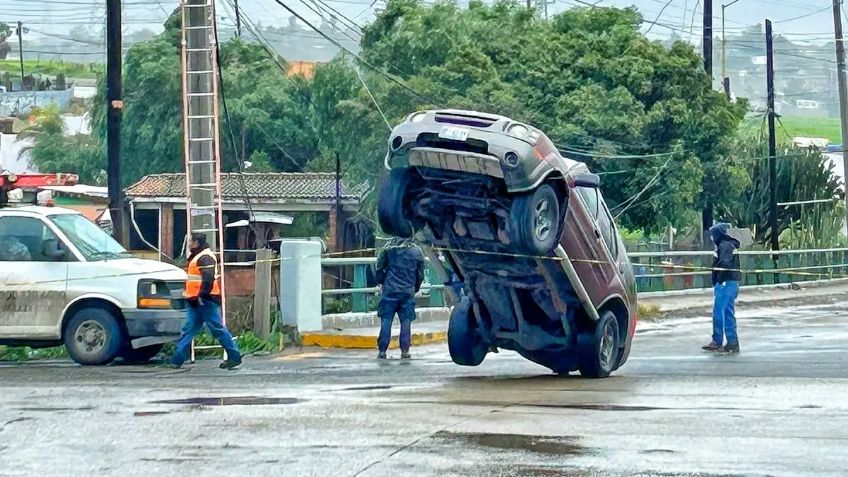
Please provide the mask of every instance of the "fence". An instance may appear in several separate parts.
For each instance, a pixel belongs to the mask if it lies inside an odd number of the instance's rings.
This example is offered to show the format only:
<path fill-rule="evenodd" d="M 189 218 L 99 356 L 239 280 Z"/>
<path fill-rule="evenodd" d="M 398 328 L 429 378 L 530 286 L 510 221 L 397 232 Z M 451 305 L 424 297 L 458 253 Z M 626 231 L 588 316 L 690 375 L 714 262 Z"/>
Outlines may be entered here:
<path fill-rule="evenodd" d="M 848 277 L 848 248 L 819 250 L 751 251 L 739 251 L 743 286 L 776 284 Z M 709 251 L 668 251 L 664 252 L 638 252 L 630 253 L 639 292 L 651 292 L 706 288 L 711 287 L 711 272 L 713 253 Z M 365 312 L 375 307 L 368 301 L 380 291 L 378 287 L 368 287 L 368 269 L 376 264 L 376 257 L 359 258 L 325 258 L 321 260 L 322 267 L 353 267 L 353 281 L 350 288 L 326 288 L 322 290 L 323 297 L 350 296 L 350 311 Z M 425 284 L 421 287 L 431 306 L 444 306 L 444 285 L 432 283 L 437 275 L 429 266 L 425 272 Z M 348 311 L 343 307 L 337 311 Z"/>
<path fill-rule="evenodd" d="M 56 104 L 59 108 L 64 109 L 69 105 L 73 97 L 73 88 L 60 91 L 35 91 L 13 92 L 0 93 L 0 117 L 23 115 L 27 114 L 35 108 Z"/>
<path fill-rule="evenodd" d="M 322 267 L 354 267 L 352 288 L 332 289 L 325 289 L 321 291 L 324 297 L 351 296 L 351 312 L 366 312 L 374 308 L 368 304 L 368 296 L 373 296 L 381 290 L 376 287 L 368 287 L 368 269 L 373 267 L 376 263 L 376 257 L 367 257 L 363 258 L 325 258 L 321 260 Z M 425 278 L 421 290 L 424 296 L 423 300 L 428 302 L 429 306 L 444 306 L 446 302 L 444 294 L 445 285 L 434 282 L 437 276 L 435 272 L 429 265 L 429 260 L 425 270 Z"/>

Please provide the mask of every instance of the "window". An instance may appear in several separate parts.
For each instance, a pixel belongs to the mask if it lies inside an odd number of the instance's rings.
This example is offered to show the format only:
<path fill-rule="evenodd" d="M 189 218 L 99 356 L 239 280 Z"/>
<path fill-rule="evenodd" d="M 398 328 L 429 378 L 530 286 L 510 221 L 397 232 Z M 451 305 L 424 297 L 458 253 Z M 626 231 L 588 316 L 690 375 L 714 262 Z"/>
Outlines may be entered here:
<path fill-rule="evenodd" d="M 615 227 L 614 220 L 605 204 L 602 204 L 600 213 L 597 220 L 601 235 L 608 248 L 613 259 L 618 259 L 618 236 Z"/>
<path fill-rule="evenodd" d="M 53 222 L 79 250 L 86 260 L 93 261 L 119 258 L 131 256 L 125 249 L 108 234 L 92 222 L 81 215 L 75 214 L 63 214 L 50 217 Z"/>
<path fill-rule="evenodd" d="M 65 248 L 61 246 L 57 236 L 49 229 L 43 221 L 32 217 L 11 216 L 0 218 L 0 261 L 23 261 L 46 262 L 61 261 L 67 258 L 67 254 L 62 252 Z"/>
<path fill-rule="evenodd" d="M 598 191 L 596 188 L 586 187 L 576 187 L 575 190 L 577 190 L 579 195 L 582 199 L 587 208 L 589 215 L 593 218 L 597 218 L 598 214 L 599 202 Z"/>

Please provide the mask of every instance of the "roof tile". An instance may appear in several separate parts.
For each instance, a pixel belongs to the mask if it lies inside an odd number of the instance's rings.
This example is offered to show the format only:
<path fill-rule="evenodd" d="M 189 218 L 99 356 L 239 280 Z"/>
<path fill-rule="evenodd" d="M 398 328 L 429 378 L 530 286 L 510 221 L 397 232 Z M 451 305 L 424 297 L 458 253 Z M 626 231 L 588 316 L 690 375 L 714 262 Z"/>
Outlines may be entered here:
<path fill-rule="evenodd" d="M 277 200 L 335 200 L 335 174 L 331 173 L 243 173 L 243 185 L 238 173 L 226 173 L 221 176 L 224 200 L 241 199 L 246 189 L 250 198 L 254 200 L 262 199 Z M 185 197 L 185 174 L 178 173 L 151 174 L 125 189 L 126 197 L 165 197 L 170 198 Z M 362 200 L 368 190 L 367 184 L 346 185 L 342 180 L 341 189 L 342 200 Z"/>

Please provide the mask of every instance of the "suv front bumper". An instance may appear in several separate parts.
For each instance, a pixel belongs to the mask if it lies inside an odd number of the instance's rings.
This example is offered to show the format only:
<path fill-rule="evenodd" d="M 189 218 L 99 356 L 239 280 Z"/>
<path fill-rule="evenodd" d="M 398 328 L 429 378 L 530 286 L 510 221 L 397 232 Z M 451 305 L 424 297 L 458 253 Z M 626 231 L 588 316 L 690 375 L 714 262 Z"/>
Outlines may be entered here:
<path fill-rule="evenodd" d="M 185 320 L 186 314 L 186 310 L 163 309 L 164 310 L 148 309 L 133 309 L 131 310 L 122 310 L 124 315 L 128 333 L 130 338 L 157 336 L 179 335 Z"/>

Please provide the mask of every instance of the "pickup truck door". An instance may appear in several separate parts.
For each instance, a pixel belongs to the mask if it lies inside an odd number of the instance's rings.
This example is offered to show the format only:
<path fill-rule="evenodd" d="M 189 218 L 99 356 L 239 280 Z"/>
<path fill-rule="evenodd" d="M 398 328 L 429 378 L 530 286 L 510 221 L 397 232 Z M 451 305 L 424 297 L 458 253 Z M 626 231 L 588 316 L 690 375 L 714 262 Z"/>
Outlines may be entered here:
<path fill-rule="evenodd" d="M 0 339 L 52 340 L 61 338 L 60 328 L 63 311 L 67 303 L 66 293 L 68 266 L 63 257 L 54 256 L 59 239 L 41 218 L 31 216 L 10 214 L 0 217 Z"/>

